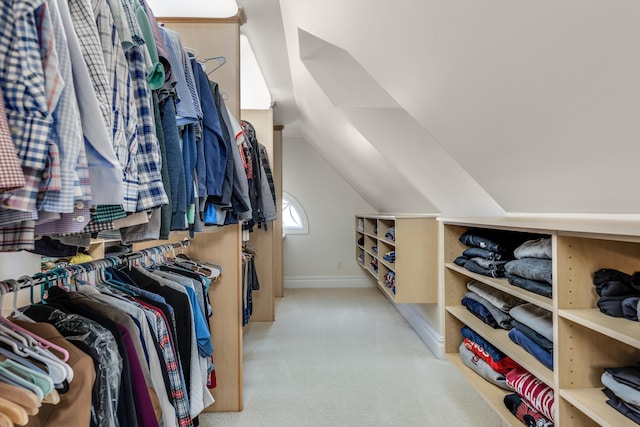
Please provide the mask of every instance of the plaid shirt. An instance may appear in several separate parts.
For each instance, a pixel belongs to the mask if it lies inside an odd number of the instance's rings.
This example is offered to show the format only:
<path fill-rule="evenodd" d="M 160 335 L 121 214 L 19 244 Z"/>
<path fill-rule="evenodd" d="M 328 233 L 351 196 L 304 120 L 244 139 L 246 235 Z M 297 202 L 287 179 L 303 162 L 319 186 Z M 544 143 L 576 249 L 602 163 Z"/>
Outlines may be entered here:
<path fill-rule="evenodd" d="M 161 311 L 143 301 L 139 301 L 140 306 L 144 309 L 151 326 L 152 331 L 156 334 L 161 351 L 166 364 L 170 385 L 171 396 L 173 399 L 179 426 L 184 427 L 194 426 L 190 414 L 190 407 L 186 395 L 180 371 L 180 367 L 169 333 L 166 321 Z"/>
<path fill-rule="evenodd" d="M 124 13 L 123 12 L 124 23 L 128 29 L 128 31 L 131 35 L 131 43 L 135 46 L 141 46 L 145 44 L 144 35 L 138 22 L 136 11 L 136 4 L 137 0 L 135 2 L 128 0 L 120 0 L 121 7 Z"/>
<path fill-rule="evenodd" d="M 123 48 L 126 50 L 135 45 L 136 45 L 133 40 L 133 36 L 128 25 L 126 21 L 124 9 L 120 0 L 107 0 L 112 15 L 116 26 L 118 35 Z"/>
<path fill-rule="evenodd" d="M 107 128 L 110 132 L 113 128 L 112 105 L 112 91 L 110 79 L 107 73 L 98 31 L 95 24 L 95 20 L 91 6 L 88 0 L 69 0 L 68 3 L 73 27 L 88 71 L 90 76 L 106 130 Z"/>
<path fill-rule="evenodd" d="M 4 104 L 2 88 L 0 86 L 0 167 L 2 170 L 2 174 L 0 174 L 0 192 L 5 192 L 23 187 L 25 183 L 24 175 L 20 166 L 20 162 L 16 154 L 14 144 L 10 133 Z"/>
<path fill-rule="evenodd" d="M 138 150 L 138 140 L 137 129 L 138 121 L 135 100 L 134 89 L 127 62 L 109 6 L 104 0 L 93 0 L 95 16 L 107 73 L 111 80 L 111 96 L 114 101 L 112 105 L 114 149 L 123 171 L 123 181 L 124 209 L 128 212 L 135 212 L 138 202 L 138 192 L 139 180 L 136 162 Z"/>
<path fill-rule="evenodd" d="M 147 74 L 147 64 L 141 47 L 136 46 L 129 49 L 126 53 L 132 83 L 134 90 L 138 122 L 138 151 L 135 162 L 138 166 L 139 188 L 139 197 L 136 211 L 142 211 L 168 204 L 168 199 L 162 182 L 161 171 L 162 163 L 159 143 L 157 138 L 151 92 L 148 87 Z"/>
<path fill-rule="evenodd" d="M 3 1 L 0 6 L 0 82 L 10 131 L 23 171 L 26 186 L 15 191 L 4 202 L 5 208 L 0 209 L 1 222 L 5 224 L 13 223 L 15 229 L 3 231 L 3 247 L 22 248 L 28 234 L 33 235 L 33 226 L 18 230 L 16 224 L 25 219 L 35 219 L 37 215 L 36 208 L 36 201 L 42 173 L 46 167 L 49 156 L 49 137 L 51 130 L 51 118 L 48 112 L 45 80 L 40 52 L 39 35 L 34 13 L 42 6 L 42 0 L 16 1 Z M 25 218 L 25 212 L 30 213 L 29 217 Z"/>
<path fill-rule="evenodd" d="M 34 232 L 35 222 L 31 220 L 20 222 L 10 226 L 5 226 L 0 229 L 0 252 L 23 250 L 33 250 L 35 246 L 35 237 Z"/>
<path fill-rule="evenodd" d="M 71 69 L 70 56 L 67 41 L 58 7 L 55 1 L 45 3 L 49 8 L 40 8 L 40 12 L 36 17 L 41 33 L 40 43 L 43 58 L 48 57 L 53 59 L 45 69 L 45 79 L 47 88 L 49 109 L 52 113 L 55 142 L 60 153 L 59 189 L 47 188 L 43 203 L 38 209 L 50 212 L 74 213 L 75 200 L 80 200 L 88 203 L 91 199 L 91 190 L 88 184 L 88 167 L 84 147 L 84 141 L 80 124 L 77 118 L 79 114 Z M 55 65 L 56 70 L 48 70 Z"/>

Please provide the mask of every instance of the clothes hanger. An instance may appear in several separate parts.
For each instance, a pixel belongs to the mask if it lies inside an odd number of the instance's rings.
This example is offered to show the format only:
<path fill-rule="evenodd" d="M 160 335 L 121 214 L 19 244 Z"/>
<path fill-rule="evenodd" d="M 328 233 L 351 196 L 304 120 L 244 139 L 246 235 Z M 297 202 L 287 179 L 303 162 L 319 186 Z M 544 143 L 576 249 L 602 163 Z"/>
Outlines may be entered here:
<path fill-rule="evenodd" d="M 54 390 L 55 390 L 54 384 L 52 380 L 48 375 L 44 375 L 23 366 L 11 360 L 7 360 L 0 362 L 0 369 L 3 369 L 35 385 L 42 390 L 44 396 L 46 396 Z"/>
<path fill-rule="evenodd" d="M 213 69 L 208 72 L 207 71 L 207 76 L 211 75 L 211 74 L 222 66 L 226 63 L 226 58 L 223 56 L 217 56 L 215 57 L 206 58 L 201 62 L 205 63 L 209 61 L 213 61 L 214 60 L 218 62 L 218 64 Z"/>
<path fill-rule="evenodd" d="M 184 50 L 194 55 L 194 58 L 197 58 L 198 56 L 198 50 L 194 48 L 184 46 Z"/>
<path fill-rule="evenodd" d="M 10 328 L 15 332 L 20 334 L 28 340 L 30 339 L 29 346 L 44 350 L 54 350 L 59 353 L 62 357 L 59 357 L 51 354 L 55 361 L 67 362 L 69 359 L 69 354 L 67 350 L 49 341 L 14 323 L 0 315 L 0 324 L 3 324 Z M 14 285 L 13 312 L 12 317 L 19 319 L 22 314 L 17 307 L 17 296 L 19 288 L 19 281 L 13 281 L 13 287 Z M 17 280 L 20 280 L 26 278 L 32 289 L 31 278 L 28 276 L 23 276 Z"/>

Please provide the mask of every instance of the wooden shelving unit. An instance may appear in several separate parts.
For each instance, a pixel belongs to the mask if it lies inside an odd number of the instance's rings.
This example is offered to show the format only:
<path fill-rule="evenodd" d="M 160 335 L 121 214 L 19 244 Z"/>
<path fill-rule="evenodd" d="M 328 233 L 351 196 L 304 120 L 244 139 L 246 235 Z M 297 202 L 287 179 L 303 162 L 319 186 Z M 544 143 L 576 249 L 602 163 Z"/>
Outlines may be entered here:
<path fill-rule="evenodd" d="M 356 259 L 359 265 L 369 272 L 376 281 L 381 290 L 392 300 L 397 303 L 436 303 L 438 299 L 438 224 L 436 215 L 388 215 L 356 215 L 355 220 L 355 235 Z M 384 276 L 390 272 L 396 273 L 395 289 L 384 284 Z M 384 255 L 395 250 L 395 263 L 385 260 Z M 385 237 L 389 228 L 395 228 L 395 241 Z M 372 267 L 377 262 L 377 271 Z"/>
<path fill-rule="evenodd" d="M 556 401 L 555 425 L 563 427 L 617 426 L 632 426 L 636 424 L 606 404 L 607 397 L 602 393 L 601 376 L 605 367 L 636 365 L 640 359 L 640 328 L 637 322 L 605 315 L 597 307 L 598 298 L 592 281 L 593 273 L 601 268 L 610 268 L 631 274 L 640 269 L 640 222 L 628 221 L 562 220 L 515 218 L 496 219 L 467 218 L 463 219 L 442 219 L 443 224 L 445 315 L 445 348 L 448 356 L 503 419 L 507 425 L 522 425 L 504 407 L 502 400 L 505 392 L 477 375 L 460 362 L 458 348 L 462 340 L 460 328 L 466 324 L 553 389 Z M 482 228 L 548 235 L 552 238 L 553 254 L 553 298 L 547 298 L 510 285 L 506 280 L 487 277 L 472 273 L 452 262 L 467 247 L 459 242 L 459 237 L 469 228 Z M 466 290 L 466 283 L 473 278 L 552 312 L 554 327 L 554 371 L 550 370 L 512 342 L 504 330 L 494 329 L 484 324 L 459 304 Z"/>

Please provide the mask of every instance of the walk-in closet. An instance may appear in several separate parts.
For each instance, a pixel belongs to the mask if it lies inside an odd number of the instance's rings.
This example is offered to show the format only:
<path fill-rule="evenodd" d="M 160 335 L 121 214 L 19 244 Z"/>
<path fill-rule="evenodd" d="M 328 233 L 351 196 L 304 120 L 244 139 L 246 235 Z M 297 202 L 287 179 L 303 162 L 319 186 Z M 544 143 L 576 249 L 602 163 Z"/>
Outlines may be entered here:
<path fill-rule="evenodd" d="M 0 4 L 0 427 L 360 427 L 451 426 L 622 427 L 640 425 L 640 198 L 636 196 L 640 100 L 640 2 L 629 0 L 428 0 L 3 0 Z"/>

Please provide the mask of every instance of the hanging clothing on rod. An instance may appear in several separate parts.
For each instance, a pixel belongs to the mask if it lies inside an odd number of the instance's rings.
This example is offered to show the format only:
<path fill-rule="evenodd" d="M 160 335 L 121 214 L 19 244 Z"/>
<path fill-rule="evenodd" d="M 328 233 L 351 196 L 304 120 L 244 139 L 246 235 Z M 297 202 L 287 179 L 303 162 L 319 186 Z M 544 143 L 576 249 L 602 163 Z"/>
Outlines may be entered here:
<path fill-rule="evenodd" d="M 206 276 L 180 265 L 186 261 L 196 264 L 183 254 L 178 258 L 174 251 L 190 244 L 187 240 L 171 245 L 164 245 L 118 256 L 65 267 L 11 281 L 0 282 L 1 294 L 28 288 L 32 291 L 40 287 L 42 302 L 37 302 L 33 292 L 31 305 L 14 309 L 12 315 L 0 322 L 0 349 L 22 357 L 24 345 L 12 347 L 6 343 L 12 335 L 3 325 L 7 323 L 38 331 L 36 335 L 52 337 L 72 349 L 73 365 L 83 369 L 59 393 L 59 405 L 42 404 L 39 410 L 30 409 L 28 426 L 41 426 L 69 425 L 70 421 L 87 420 L 81 425 L 102 426 L 194 426 L 201 411 L 214 402 L 209 390 L 215 383 L 214 351 L 209 324 L 212 311 L 207 289 L 214 282 Z M 56 375 L 56 383 L 64 384 L 63 372 L 77 372 L 70 368 L 66 370 L 59 364 L 48 364 L 45 377 Z M 8 382 L 1 376 L 4 362 L 0 362 L 0 384 Z M 80 391 L 86 399 L 77 399 Z M 88 373 L 85 365 L 92 368 Z"/>

